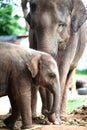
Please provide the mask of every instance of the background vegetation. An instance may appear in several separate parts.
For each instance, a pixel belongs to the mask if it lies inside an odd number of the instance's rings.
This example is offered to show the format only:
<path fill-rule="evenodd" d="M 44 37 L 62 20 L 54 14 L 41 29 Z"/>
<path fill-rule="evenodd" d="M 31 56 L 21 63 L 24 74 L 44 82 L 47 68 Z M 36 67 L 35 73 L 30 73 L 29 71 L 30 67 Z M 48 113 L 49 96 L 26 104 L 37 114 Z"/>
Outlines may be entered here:
<path fill-rule="evenodd" d="M 26 31 L 26 29 L 20 25 L 19 25 L 18 21 L 20 17 L 18 15 L 12 16 L 13 8 L 13 6 L 9 4 L 4 3 L 6 4 L 3 3 L 3 1 L 0 6 L 0 35 L 16 35 L 21 33 L 25 33 Z"/>
<path fill-rule="evenodd" d="M 81 99 L 76 99 L 78 98 L 74 99 L 76 98 L 68 100 L 67 103 L 67 111 L 70 112 L 71 112 L 76 109 L 84 105 L 87 105 L 87 98 L 85 97 Z"/>
<path fill-rule="evenodd" d="M 76 74 L 87 75 L 87 69 L 81 70 L 76 69 Z"/>

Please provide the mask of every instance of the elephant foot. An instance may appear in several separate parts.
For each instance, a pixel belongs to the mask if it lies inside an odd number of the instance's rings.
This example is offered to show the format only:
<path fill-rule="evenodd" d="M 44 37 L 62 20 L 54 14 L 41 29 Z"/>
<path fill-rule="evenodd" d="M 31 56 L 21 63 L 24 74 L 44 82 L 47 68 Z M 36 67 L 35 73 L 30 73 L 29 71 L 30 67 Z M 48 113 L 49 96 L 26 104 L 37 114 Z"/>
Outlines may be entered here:
<path fill-rule="evenodd" d="M 49 122 L 49 120 L 46 120 L 42 123 L 45 125 L 58 125 L 61 124 L 57 121 L 53 122 Z"/>
<path fill-rule="evenodd" d="M 61 115 L 60 117 L 61 121 L 67 121 L 67 115 Z"/>
<path fill-rule="evenodd" d="M 56 121 L 52 123 L 55 125 L 59 125 L 60 123 L 56 120 Z"/>
<path fill-rule="evenodd" d="M 60 123 L 59 124 L 60 120 L 57 120 L 59 119 L 55 117 L 55 114 L 51 114 L 53 115 L 48 115 L 45 117 L 42 115 L 38 117 L 35 117 L 33 118 L 33 122 L 38 124 L 39 122 L 39 124 L 48 125 L 53 125 L 51 124 L 55 125 L 59 125 Z"/>
<path fill-rule="evenodd" d="M 26 126 L 22 126 L 21 129 L 24 130 L 29 130 L 33 128 L 32 125 L 28 125 Z"/>
<path fill-rule="evenodd" d="M 56 120 L 56 116 L 54 112 L 53 114 L 49 115 L 48 113 L 48 120 L 51 122 L 55 122 Z"/>
<path fill-rule="evenodd" d="M 32 118 L 32 120 L 37 120 L 38 116 L 37 115 L 33 115 Z"/>
<path fill-rule="evenodd" d="M 55 125 L 59 125 L 60 123 L 60 118 L 55 116 L 57 115 L 54 113 L 50 115 L 48 115 L 48 120 L 54 124 Z"/>
<path fill-rule="evenodd" d="M 13 128 L 5 126 L 0 127 L 3 129 L 9 129 L 14 130 L 18 130 L 21 129 L 17 126 L 14 126 Z"/>
<path fill-rule="evenodd" d="M 47 117 L 45 117 L 42 123 L 44 125 L 51 125 L 53 123 L 49 121 Z"/>
<path fill-rule="evenodd" d="M 32 119 L 38 118 L 37 117 L 37 112 L 33 110 L 32 115 Z"/>
<path fill-rule="evenodd" d="M 7 128 L 13 129 L 14 127 L 14 123 L 12 123 L 12 120 L 11 122 L 8 118 L 3 121 Z"/>
<path fill-rule="evenodd" d="M 43 122 L 44 125 L 59 125 L 60 124 L 58 120 L 57 119 L 53 121 L 51 121 L 53 120 L 49 121 L 48 117 L 45 117 L 44 121 Z"/>
<path fill-rule="evenodd" d="M 33 124 L 27 125 L 29 124 L 25 125 L 22 125 L 21 129 L 24 130 L 29 130 L 27 129 L 31 130 L 33 126 L 31 125 Z"/>
<path fill-rule="evenodd" d="M 34 130 L 39 129 L 43 126 L 34 126 L 30 128 L 21 129 L 24 130 Z"/>

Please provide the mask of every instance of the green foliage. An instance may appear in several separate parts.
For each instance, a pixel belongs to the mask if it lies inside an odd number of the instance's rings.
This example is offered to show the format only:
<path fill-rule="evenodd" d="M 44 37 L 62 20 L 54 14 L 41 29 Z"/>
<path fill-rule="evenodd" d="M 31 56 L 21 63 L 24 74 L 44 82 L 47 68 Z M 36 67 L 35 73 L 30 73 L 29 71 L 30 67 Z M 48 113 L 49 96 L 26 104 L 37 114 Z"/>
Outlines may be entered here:
<path fill-rule="evenodd" d="M 68 100 L 67 105 L 67 111 L 70 112 L 71 112 L 76 109 L 86 104 L 87 104 L 87 98 L 82 98 L 84 99 L 72 99 Z"/>
<path fill-rule="evenodd" d="M 20 33 L 24 33 L 26 31 L 25 28 L 21 27 L 18 23 L 19 16 L 15 15 L 13 18 L 12 14 L 13 10 L 12 5 L 4 4 L 2 4 L 0 10 L 0 35 L 16 35 Z"/>
<path fill-rule="evenodd" d="M 76 69 L 76 74 L 87 75 L 87 69 L 81 70 Z"/>

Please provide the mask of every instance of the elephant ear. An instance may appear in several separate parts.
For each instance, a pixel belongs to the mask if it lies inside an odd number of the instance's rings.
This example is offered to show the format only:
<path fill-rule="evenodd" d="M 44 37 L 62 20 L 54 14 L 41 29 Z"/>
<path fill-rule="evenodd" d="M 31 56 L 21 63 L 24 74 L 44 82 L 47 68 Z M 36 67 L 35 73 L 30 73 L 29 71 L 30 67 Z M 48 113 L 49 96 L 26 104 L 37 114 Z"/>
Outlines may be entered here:
<path fill-rule="evenodd" d="M 73 32 L 77 32 L 78 30 L 81 26 L 86 20 L 87 18 L 87 14 L 86 9 L 84 5 L 81 0 L 72 0 L 72 6 L 71 19 L 71 31 Z"/>
<path fill-rule="evenodd" d="M 32 58 L 30 63 L 28 64 L 27 65 L 28 68 L 31 73 L 32 77 L 35 78 L 35 77 L 38 73 L 39 69 L 39 63 L 41 55 L 39 54 L 37 54 L 32 57 L 34 58 Z"/>

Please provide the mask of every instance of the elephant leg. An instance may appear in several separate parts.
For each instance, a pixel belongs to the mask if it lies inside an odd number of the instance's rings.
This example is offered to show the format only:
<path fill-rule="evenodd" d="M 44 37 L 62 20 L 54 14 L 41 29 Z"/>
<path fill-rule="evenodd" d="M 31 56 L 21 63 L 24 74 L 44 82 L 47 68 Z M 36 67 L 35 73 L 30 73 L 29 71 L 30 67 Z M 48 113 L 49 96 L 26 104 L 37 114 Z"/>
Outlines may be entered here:
<path fill-rule="evenodd" d="M 14 86 L 12 88 L 12 92 L 14 96 L 14 100 L 16 100 L 17 105 L 19 109 L 22 121 L 22 127 L 21 128 L 25 129 L 33 127 L 32 126 L 32 121 L 31 106 L 31 84 L 29 80 L 29 78 L 30 77 L 26 76 L 26 72 L 24 75 L 24 72 L 21 76 L 20 74 L 20 79 L 16 78 L 14 79 L 13 84 Z"/>
<path fill-rule="evenodd" d="M 47 104 L 46 100 L 47 102 L 46 95 L 46 89 L 41 87 L 39 87 L 39 90 L 42 102 L 42 114 L 45 115 L 47 113 L 45 113 L 47 109 Z"/>
<path fill-rule="evenodd" d="M 74 75 L 73 70 L 75 69 L 73 69 L 69 71 L 66 82 L 63 93 L 62 96 L 63 94 L 62 99 L 61 103 L 62 101 L 61 105 L 61 109 L 60 113 L 61 117 L 62 120 L 66 120 L 67 116 L 66 117 L 67 112 L 66 114 L 67 110 L 66 111 L 67 106 L 67 102 L 68 88 L 69 84 L 72 77 L 73 75 L 74 77 L 73 73 Z"/>
<path fill-rule="evenodd" d="M 35 86 L 33 86 L 31 90 L 31 105 L 32 113 L 32 117 L 34 120 L 37 116 L 36 108 L 37 106 L 37 94 L 38 88 Z"/>
<path fill-rule="evenodd" d="M 45 118 L 43 122 L 43 124 L 48 124 L 49 126 L 50 122 L 49 123 L 48 118 L 46 114 L 47 106 L 47 102 L 46 93 L 46 89 L 42 87 L 40 87 L 39 90 L 42 102 L 42 111 L 41 109 L 43 116 L 44 114 Z"/>
<path fill-rule="evenodd" d="M 14 96 L 9 96 L 10 101 L 12 110 L 11 115 L 4 120 L 4 122 L 7 127 L 12 129 L 14 126 L 16 121 L 20 115 L 18 105 L 16 101 L 13 97 Z"/>
<path fill-rule="evenodd" d="M 21 95 L 20 100 L 20 111 L 22 119 L 22 127 L 20 128 L 25 129 L 33 127 L 32 126 L 32 120 L 31 107 L 31 94 L 28 93 L 30 92 L 25 92 L 23 93 L 25 94 Z"/>
<path fill-rule="evenodd" d="M 65 88 L 62 98 L 61 105 L 60 116 L 61 120 L 66 120 L 66 116 L 67 112 L 66 108 L 67 106 L 67 86 L 66 84 Z"/>

